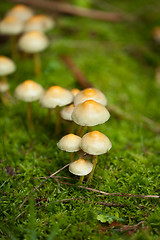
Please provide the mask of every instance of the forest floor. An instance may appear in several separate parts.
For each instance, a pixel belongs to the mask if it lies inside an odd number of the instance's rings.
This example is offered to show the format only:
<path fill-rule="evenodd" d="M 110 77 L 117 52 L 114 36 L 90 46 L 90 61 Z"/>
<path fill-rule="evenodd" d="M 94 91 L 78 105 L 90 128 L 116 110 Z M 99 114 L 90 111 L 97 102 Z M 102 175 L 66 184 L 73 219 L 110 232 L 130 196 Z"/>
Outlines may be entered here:
<path fill-rule="evenodd" d="M 81 88 L 78 84 L 72 73 L 66 66 L 62 60 L 62 56 L 69 56 L 81 70 L 88 80 L 95 87 L 99 89 L 106 95 L 111 116 L 110 120 L 104 124 L 93 127 L 108 136 L 113 146 L 109 153 L 99 156 L 99 161 L 92 182 L 80 184 L 85 188 L 79 188 L 78 178 L 72 175 L 66 168 L 53 177 L 45 181 L 39 188 L 35 189 L 44 179 L 64 166 L 69 162 L 69 154 L 59 150 L 56 144 L 61 137 L 66 134 L 70 127 L 68 123 L 63 122 L 60 136 L 55 137 L 55 113 L 47 125 L 43 124 L 48 110 L 40 108 L 39 102 L 33 103 L 34 132 L 28 129 L 26 119 L 26 103 L 18 102 L 6 106 L 0 103 L 0 181 L 1 227 L 0 234 L 2 239 L 110 239 L 159 239 L 160 231 L 160 212 L 159 197 L 153 197 L 160 195 L 160 123 L 157 123 L 160 119 L 160 85 L 155 76 L 156 69 L 160 63 L 160 47 L 152 38 L 152 28 L 160 23 L 158 8 L 158 1 L 135 1 L 127 4 L 123 1 L 114 1 L 116 8 L 123 10 L 123 14 L 135 16 L 133 19 L 117 23 L 112 23 L 79 17 L 61 16 L 58 20 L 57 27 L 48 33 L 51 45 L 41 54 L 42 58 L 43 74 L 39 77 L 34 77 L 33 62 L 32 58 L 16 59 L 17 71 L 8 77 L 11 88 L 11 92 L 14 97 L 14 90 L 18 84 L 28 79 L 36 80 L 45 88 L 54 85 L 59 85 L 68 89 Z M 0 44 L 0 54 L 10 57 L 10 49 L 8 41 Z M 1 1 L 0 6 L 1 18 L 12 5 Z M 121 196 L 102 194 L 94 191 L 94 189 L 109 193 L 120 193 Z M 104 2 L 103 10 L 108 10 L 107 6 Z M 141 195 L 154 195 L 147 198 Z M 131 196 L 124 196 L 124 194 L 131 194 Z"/>

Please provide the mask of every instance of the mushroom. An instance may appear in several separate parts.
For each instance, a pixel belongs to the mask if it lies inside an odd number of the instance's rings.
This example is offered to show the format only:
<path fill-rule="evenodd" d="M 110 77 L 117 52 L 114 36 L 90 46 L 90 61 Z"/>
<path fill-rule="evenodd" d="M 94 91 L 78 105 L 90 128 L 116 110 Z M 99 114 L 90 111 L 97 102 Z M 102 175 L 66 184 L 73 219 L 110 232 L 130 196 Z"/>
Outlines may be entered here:
<path fill-rule="evenodd" d="M 55 25 L 55 23 L 53 19 L 51 17 L 44 14 L 38 14 L 40 15 L 36 15 L 32 17 L 25 23 L 24 30 L 25 32 L 32 31 L 38 31 L 45 32 L 52 29 Z"/>
<path fill-rule="evenodd" d="M 71 132 L 73 132 L 75 127 L 75 123 L 72 121 L 72 117 L 71 116 L 75 106 L 73 105 L 75 104 L 71 104 L 68 106 L 63 108 L 60 112 L 61 118 L 67 121 L 69 121 L 70 125 L 70 127 L 68 131 Z"/>
<path fill-rule="evenodd" d="M 94 101 L 99 103 L 105 106 L 107 105 L 107 100 L 105 96 L 102 92 L 97 89 L 93 88 L 88 88 L 84 89 L 85 90 L 79 92 L 74 98 L 74 105 L 76 106 L 81 103 L 85 102 L 87 100 L 94 100 Z"/>
<path fill-rule="evenodd" d="M 103 154 L 107 152 L 111 149 L 112 145 L 110 141 L 107 136 L 106 136 L 102 133 L 98 131 L 91 131 L 93 132 L 86 133 L 82 138 L 81 142 L 81 146 L 80 146 L 83 151 L 91 155 L 93 155 L 93 159 L 92 160 L 93 164 L 93 168 L 91 173 L 90 173 L 88 178 L 88 182 L 91 181 L 98 159 L 97 156 Z"/>
<path fill-rule="evenodd" d="M 47 108 L 52 109 L 56 108 L 55 109 L 57 117 L 56 124 L 56 134 L 58 134 L 60 130 L 61 119 L 60 116 L 60 107 L 70 104 L 73 100 L 73 96 L 70 91 L 69 91 L 66 89 L 59 86 L 51 86 L 43 95 L 40 100 L 40 103 L 43 107 Z"/>
<path fill-rule="evenodd" d="M 30 31 L 32 32 L 28 32 L 24 34 L 23 34 L 19 40 L 18 45 L 21 50 L 28 53 L 32 53 L 34 55 L 35 69 L 35 73 L 37 76 L 40 75 L 41 71 L 41 63 L 39 53 L 40 52 L 47 48 L 49 44 L 48 38 L 44 35 L 44 33 L 36 31 Z"/>
<path fill-rule="evenodd" d="M 92 170 L 93 169 L 93 165 L 90 161 L 82 159 L 82 158 L 79 159 L 73 162 L 69 165 L 69 171 L 73 174 L 79 176 L 80 176 L 80 181 L 83 182 L 84 176 L 88 175 Z"/>
<path fill-rule="evenodd" d="M 7 12 L 7 16 L 13 16 L 22 21 L 23 22 L 27 21 L 28 19 L 32 17 L 34 13 L 32 9 L 24 5 L 20 4 L 17 5 L 12 8 Z"/>
<path fill-rule="evenodd" d="M 70 104 L 69 106 L 65 107 L 60 111 L 60 116 L 61 114 L 62 119 L 69 121 L 72 121 L 72 117 L 71 116 L 75 106 L 73 105 L 75 104 Z"/>
<path fill-rule="evenodd" d="M 16 66 L 14 62 L 9 58 L 5 56 L 2 56 L 1 54 L 0 59 L 0 71 L 1 81 L 6 82 L 7 82 L 7 80 L 6 76 L 11 74 L 16 70 Z"/>
<path fill-rule="evenodd" d="M 74 152 L 76 152 L 80 150 L 81 137 L 78 136 L 74 134 L 70 134 L 63 136 L 59 141 L 57 144 L 58 148 L 64 151 L 72 153 L 70 155 L 70 161 L 72 162 L 74 158 Z"/>
<path fill-rule="evenodd" d="M 75 88 L 76 89 L 72 89 L 71 92 L 73 94 L 74 98 L 80 91 L 79 89 Z"/>
<path fill-rule="evenodd" d="M 78 132 L 80 136 L 82 135 L 85 129 L 85 126 L 95 126 L 99 124 L 103 124 L 105 122 L 109 119 L 110 115 L 108 111 L 102 104 L 98 103 L 93 100 L 88 100 L 76 106 L 73 111 L 72 116 L 72 120 L 77 124 L 84 127 L 81 128 L 80 126 Z"/>
<path fill-rule="evenodd" d="M 44 90 L 41 85 L 31 80 L 27 80 L 25 81 L 19 85 L 17 87 L 15 90 L 15 96 L 16 98 L 25 102 L 27 102 L 27 119 L 29 128 L 31 129 L 33 128 L 31 114 L 31 103 L 34 101 L 39 100 L 42 95 L 44 91 Z"/>
<path fill-rule="evenodd" d="M 3 91 L 3 93 L 8 91 L 9 90 L 9 85 L 7 81 L 7 77 L 6 76 L 13 73 L 16 69 L 16 66 L 14 62 L 9 58 L 5 56 L 0 56 L 0 73 L 1 79 L 0 84 L 1 88 L 0 92 L 2 93 Z M 4 103 L 8 102 L 8 100 L 4 98 L 6 97 L 4 95 L 3 97 L 3 101 Z M 8 92 L 9 98 L 11 99 L 10 93 Z"/>
<path fill-rule="evenodd" d="M 8 16 L 4 18 L 0 23 L 0 33 L 3 34 L 8 35 L 10 36 L 10 40 L 11 44 L 10 42 L 11 47 L 12 57 L 17 57 L 17 48 L 16 50 L 17 35 L 20 34 L 23 30 L 23 24 L 20 20 L 13 16 Z"/>

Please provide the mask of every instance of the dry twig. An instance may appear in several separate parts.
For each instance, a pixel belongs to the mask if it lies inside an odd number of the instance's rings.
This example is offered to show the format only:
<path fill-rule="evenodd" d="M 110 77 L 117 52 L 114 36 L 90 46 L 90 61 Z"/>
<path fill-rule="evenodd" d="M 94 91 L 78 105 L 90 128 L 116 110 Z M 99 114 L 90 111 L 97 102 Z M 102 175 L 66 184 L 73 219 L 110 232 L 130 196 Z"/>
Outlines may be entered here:
<path fill-rule="evenodd" d="M 14 3 L 23 3 L 39 9 L 43 9 L 54 12 L 68 14 L 84 17 L 93 18 L 93 19 L 102 20 L 113 22 L 119 22 L 123 20 L 123 18 L 121 14 L 117 12 L 108 12 L 96 10 L 93 10 L 80 7 L 77 7 L 69 4 L 52 1 L 46 1 L 48 0 L 43 1 L 37 0 L 7 0 Z"/>
<path fill-rule="evenodd" d="M 116 196 L 125 197 L 140 198 L 145 198 L 143 199 L 151 198 L 155 198 L 157 199 L 158 198 L 159 200 L 160 196 L 158 195 L 140 195 L 134 194 L 118 193 L 109 193 L 95 189 L 79 185 L 77 185 L 77 187 L 91 191 L 95 192 L 108 196 Z M 69 185 L 71 186 L 75 186 L 75 185 L 71 183 L 65 182 L 60 181 L 61 184 Z"/>

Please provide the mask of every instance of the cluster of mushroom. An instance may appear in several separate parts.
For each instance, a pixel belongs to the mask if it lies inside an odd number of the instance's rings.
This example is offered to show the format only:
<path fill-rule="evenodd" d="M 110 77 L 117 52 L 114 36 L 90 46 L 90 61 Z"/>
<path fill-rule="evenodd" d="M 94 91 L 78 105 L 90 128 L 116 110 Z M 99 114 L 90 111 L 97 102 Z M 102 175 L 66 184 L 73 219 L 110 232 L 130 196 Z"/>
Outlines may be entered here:
<path fill-rule="evenodd" d="M 62 107 L 69 104 L 73 102 L 73 96 L 72 92 L 66 89 L 59 86 L 52 86 L 50 87 L 45 91 L 42 86 L 34 81 L 30 80 L 25 81 L 16 87 L 15 92 L 15 97 L 20 100 L 27 102 L 27 113 L 28 127 L 33 130 L 33 125 L 31 117 L 31 102 L 39 100 L 40 105 L 43 107 L 48 109 L 48 113 L 47 120 L 51 113 L 51 110 L 55 109 L 57 119 L 56 124 L 56 129 L 55 131 L 56 135 L 59 134 L 60 130 L 60 125 L 61 121 L 60 113 L 61 107 Z"/>
<path fill-rule="evenodd" d="M 69 171 L 74 174 L 80 176 L 80 181 L 83 182 L 84 176 L 88 175 L 87 182 L 90 182 L 93 176 L 94 171 L 97 163 L 97 156 L 105 153 L 109 151 L 112 146 L 110 141 L 107 136 L 102 133 L 98 131 L 94 131 L 88 132 L 83 135 L 83 133 L 88 129 L 86 128 L 91 127 L 105 123 L 109 119 L 110 115 L 106 108 L 107 100 L 103 93 L 96 89 L 92 88 L 88 88 L 82 91 L 81 91 L 74 96 L 74 103 L 71 105 L 65 108 L 61 111 L 61 116 L 64 117 L 64 112 L 68 112 L 68 119 L 65 114 L 67 120 L 73 121 L 80 126 L 76 135 L 72 133 L 64 136 L 60 139 L 57 145 L 60 149 L 64 151 L 71 152 L 71 162 L 69 166 Z M 84 152 L 84 155 L 92 156 L 92 163 L 88 160 L 80 158 L 74 161 L 74 153 L 80 151 L 80 150 Z"/>
<path fill-rule="evenodd" d="M 34 58 L 35 66 L 35 75 L 39 75 L 41 71 L 41 67 L 39 53 L 40 52 L 47 48 L 48 44 L 49 46 L 49 41 L 45 33 L 46 32 L 51 29 L 55 26 L 55 22 L 54 21 L 50 16 L 43 14 L 34 15 L 34 11 L 30 8 L 24 5 L 19 4 L 15 6 L 7 12 L 6 16 L 0 22 L 0 34 L 2 34 L 9 35 L 11 39 L 11 49 L 13 58 L 17 56 L 17 46 L 22 52 L 33 54 Z"/>

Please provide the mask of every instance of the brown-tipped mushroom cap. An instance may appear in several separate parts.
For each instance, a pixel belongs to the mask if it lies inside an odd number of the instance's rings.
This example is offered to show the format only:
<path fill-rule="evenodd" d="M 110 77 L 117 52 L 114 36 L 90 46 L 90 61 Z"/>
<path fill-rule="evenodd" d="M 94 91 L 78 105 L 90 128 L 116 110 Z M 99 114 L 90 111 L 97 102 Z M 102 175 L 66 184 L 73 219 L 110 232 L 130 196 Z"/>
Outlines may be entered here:
<path fill-rule="evenodd" d="M 68 134 L 61 138 L 57 144 L 58 148 L 64 151 L 69 152 L 76 152 L 80 150 L 81 137 L 78 136 L 74 134 Z"/>
<path fill-rule="evenodd" d="M 72 121 L 72 120 L 71 116 L 74 109 L 74 104 L 72 104 L 64 108 L 60 111 L 60 116 L 61 114 L 62 119 L 70 121 Z"/>
<path fill-rule="evenodd" d="M 79 176 L 83 176 L 87 175 L 92 171 L 93 165 L 90 161 L 82 159 L 77 159 L 79 160 L 75 161 L 69 165 L 69 171 L 73 174 Z"/>
<path fill-rule="evenodd" d="M 44 14 L 38 14 L 40 15 L 36 15 L 29 19 L 26 23 L 24 27 L 24 31 L 26 32 L 31 31 L 40 31 L 44 32 L 49 30 L 53 28 L 55 26 L 55 22 L 54 21 L 51 17 Z"/>
<path fill-rule="evenodd" d="M 81 149 L 85 152 L 91 155 L 98 155 L 103 154 L 107 152 L 111 149 L 112 145 L 110 141 L 107 136 L 98 131 L 93 131 L 88 133 L 87 133 L 82 137 L 81 144 Z"/>
<path fill-rule="evenodd" d="M 103 93 L 97 89 L 93 88 L 88 88 L 84 89 L 85 90 L 79 92 L 74 98 L 74 105 L 76 106 L 81 103 L 85 102 L 87 100 L 94 100 L 94 101 L 99 103 L 105 106 L 107 105 L 107 100 Z"/>
<path fill-rule="evenodd" d="M 34 101 L 39 100 L 42 95 L 44 91 L 44 90 L 41 85 L 31 80 L 27 80 L 25 81 L 19 85 L 17 87 L 15 90 L 15 95 L 17 99 L 27 102 L 31 102 Z"/>
<path fill-rule="evenodd" d="M 48 108 L 55 108 L 57 106 L 62 106 L 70 104 L 73 100 L 73 96 L 70 91 L 69 91 L 66 89 L 59 86 L 53 86 L 49 88 L 40 99 L 40 103 L 43 107 Z"/>
<path fill-rule="evenodd" d="M 34 13 L 32 9 L 24 5 L 20 4 L 19 4 L 15 6 L 9 11 L 8 10 L 7 16 L 13 16 L 20 20 L 24 22 L 26 21 L 33 16 Z"/>
<path fill-rule="evenodd" d="M 14 62 L 9 58 L 4 56 L 0 56 L 0 76 L 5 76 L 11 74 L 16 70 L 16 66 Z"/>
<path fill-rule="evenodd" d="M 74 98 L 80 91 L 79 89 L 75 88 L 76 89 L 72 89 L 71 92 L 73 94 Z"/>
<path fill-rule="evenodd" d="M 110 115 L 107 109 L 102 105 L 98 103 L 93 100 L 88 100 L 76 106 L 73 111 L 72 116 L 72 120 L 79 125 L 84 126 L 93 126 L 104 123 L 105 122 L 109 119 Z"/>
<path fill-rule="evenodd" d="M 7 91 L 7 89 L 8 91 L 10 87 L 8 83 L 1 81 L 0 82 L 0 93 L 3 93 Z"/>
<path fill-rule="evenodd" d="M 0 23 L 0 33 L 8 35 L 15 35 L 21 33 L 23 30 L 23 23 L 18 19 L 13 16 L 8 16 L 4 18 Z"/>
<path fill-rule="evenodd" d="M 21 50 L 25 52 L 32 53 L 40 52 L 47 48 L 49 44 L 48 38 L 44 35 L 44 33 L 36 31 L 30 31 L 32 32 L 28 32 L 24 34 L 23 34 L 19 40 L 18 45 Z"/>

